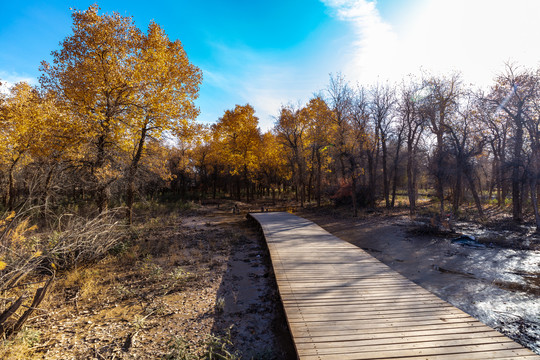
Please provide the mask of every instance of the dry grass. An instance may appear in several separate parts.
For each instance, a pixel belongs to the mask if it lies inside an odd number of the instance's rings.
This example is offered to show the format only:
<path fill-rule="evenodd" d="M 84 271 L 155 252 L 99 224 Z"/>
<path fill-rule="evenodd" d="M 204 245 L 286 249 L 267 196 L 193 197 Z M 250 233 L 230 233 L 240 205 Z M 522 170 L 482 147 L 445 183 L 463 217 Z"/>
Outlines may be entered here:
<path fill-rule="evenodd" d="M 25 330 L 0 346 L 0 358 L 41 358 L 46 354 L 46 358 L 120 358 L 138 356 L 162 357 L 178 349 L 171 345 L 180 335 L 189 345 L 189 353 L 201 357 L 208 349 L 209 334 L 213 322 L 203 314 L 214 312 L 216 293 L 231 245 L 237 237 L 229 230 L 219 229 L 207 222 L 201 223 L 200 219 L 173 212 L 164 216 L 147 212 L 147 218 L 135 225 L 121 241 L 116 240 L 120 226 L 106 216 L 86 223 L 74 217 L 64 217 L 56 224 L 59 231 L 48 234 L 50 246 L 44 256 L 59 269 L 58 277 L 48 297 L 41 306 L 45 311 L 29 321 Z M 95 254 L 89 254 L 92 242 L 100 241 Z M 186 317 L 196 316 L 197 320 L 186 322 Z M 169 333 L 173 329 L 178 333 Z M 166 330 L 164 324 L 169 324 Z"/>
<path fill-rule="evenodd" d="M 227 313 L 232 291 L 235 303 L 245 281 L 255 281 L 258 287 L 273 292 L 266 277 L 235 276 L 229 274 L 231 257 L 245 257 L 252 253 L 243 247 L 251 248 L 258 242 L 255 230 L 247 230 L 247 223 L 243 216 L 229 214 L 211 215 L 206 207 L 200 210 L 176 210 L 159 206 L 156 212 L 150 209 L 138 210 L 136 223 L 129 229 L 114 225 L 113 231 L 122 230 L 124 235 L 112 246 L 107 245 L 109 237 L 105 237 L 102 249 L 108 249 L 101 258 L 92 258 L 85 255 L 59 256 L 54 260 L 57 270 L 56 279 L 37 313 L 29 319 L 22 331 L 0 345 L 0 358 L 95 359 L 157 358 L 188 359 L 218 358 L 233 359 L 237 356 L 225 331 L 234 322 L 233 338 L 241 336 L 241 346 L 249 349 L 259 341 L 258 348 L 265 349 L 273 342 L 269 322 L 275 315 L 270 309 L 274 298 L 266 295 L 262 301 L 260 315 L 255 311 L 245 316 L 265 316 L 264 334 L 253 340 L 252 333 L 240 329 L 246 328 L 237 315 Z M 75 217 L 65 217 L 55 223 L 55 232 L 34 231 L 45 239 L 53 239 L 51 248 L 68 250 L 69 246 L 58 245 L 90 233 L 89 229 Z M 42 255 L 44 259 L 51 259 L 49 252 Z M 254 233 L 247 241 L 246 231 Z M 266 359 L 281 358 L 264 355 Z M 102 221 L 108 224 L 113 225 L 115 221 Z M 225 288 L 224 278 L 229 279 Z M 245 264 L 242 268 L 253 269 Z M 50 260 L 44 267 L 54 262 Z"/>
<path fill-rule="evenodd" d="M 55 228 L 40 230 L 34 225 L 30 225 L 36 209 L 31 209 L 24 211 L 6 213 L 0 218 L 0 336 L 4 338 L 4 346 L 0 346 L 0 358 L 27 357 L 38 348 L 34 344 L 40 342 L 37 336 L 41 331 L 25 325 L 45 316 L 48 312 L 47 301 L 43 302 L 51 288 L 59 287 L 52 282 L 58 270 L 68 274 L 60 283 L 67 283 L 65 289 L 76 289 L 76 297 L 80 298 L 99 297 L 95 279 L 91 269 L 84 270 L 77 267 L 83 265 L 91 265 L 104 256 L 123 239 L 123 231 L 115 211 L 103 213 L 93 219 L 86 219 L 72 215 L 65 215 L 57 219 Z"/>

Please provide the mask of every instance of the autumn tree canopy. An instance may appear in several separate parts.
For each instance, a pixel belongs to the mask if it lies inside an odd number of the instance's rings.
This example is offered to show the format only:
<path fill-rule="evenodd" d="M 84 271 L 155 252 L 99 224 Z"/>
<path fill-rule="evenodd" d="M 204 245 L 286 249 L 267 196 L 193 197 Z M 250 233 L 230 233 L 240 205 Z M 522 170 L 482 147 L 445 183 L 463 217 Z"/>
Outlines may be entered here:
<path fill-rule="evenodd" d="M 150 23 L 147 34 L 142 33 L 135 25 L 132 18 L 115 14 L 98 15 L 99 8 L 93 4 L 85 11 L 73 12 L 73 34 L 63 41 L 61 49 L 53 52 L 53 65 L 43 62 L 41 83 L 44 88 L 57 94 L 62 105 L 72 116 L 73 132 L 84 136 L 85 155 L 81 160 L 90 192 L 94 192 L 100 210 L 108 204 L 111 185 L 126 173 L 128 210 L 132 207 L 135 190 L 134 180 L 145 151 L 148 139 L 159 140 L 164 132 L 178 134 L 196 118 L 198 111 L 193 102 L 197 98 L 202 76 L 200 70 L 190 63 L 180 41 L 170 41 L 161 27 L 154 22 Z"/>
<path fill-rule="evenodd" d="M 226 110 L 224 114 L 213 127 L 213 139 L 219 146 L 219 155 L 227 166 L 229 173 L 237 179 L 237 197 L 240 198 L 240 182 L 243 180 L 248 201 L 250 197 L 250 182 L 254 179 L 254 174 L 258 169 L 258 162 L 257 151 L 261 142 L 261 135 L 258 126 L 258 119 L 255 115 L 255 110 L 251 105 L 247 104 L 243 106 L 238 105 L 232 110 Z"/>

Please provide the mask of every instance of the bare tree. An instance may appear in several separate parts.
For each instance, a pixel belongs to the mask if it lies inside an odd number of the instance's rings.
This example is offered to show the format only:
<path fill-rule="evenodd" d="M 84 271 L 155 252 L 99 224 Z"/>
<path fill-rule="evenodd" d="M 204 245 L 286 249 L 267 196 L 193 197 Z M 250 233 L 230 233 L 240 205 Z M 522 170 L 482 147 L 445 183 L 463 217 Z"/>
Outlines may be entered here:
<path fill-rule="evenodd" d="M 346 179 L 346 169 L 345 160 L 347 155 L 346 142 L 348 136 L 350 116 L 353 97 L 353 91 L 344 77 L 340 72 L 335 76 L 330 74 L 330 82 L 327 90 L 328 96 L 327 102 L 333 113 L 333 119 L 335 127 L 334 145 L 340 165 L 343 179 Z"/>
<path fill-rule="evenodd" d="M 484 94 L 478 94 L 479 101 L 477 104 L 477 117 L 481 125 L 484 129 L 485 137 L 491 151 L 493 157 L 492 166 L 492 179 L 490 189 L 490 198 L 494 187 L 496 187 L 497 195 L 497 203 L 499 207 L 503 206 L 507 197 L 508 191 L 507 174 L 507 161 L 506 161 L 510 122 L 506 116 L 496 111 L 497 106 L 486 100 Z"/>
<path fill-rule="evenodd" d="M 389 83 L 382 85 L 378 83 L 370 91 L 371 98 L 370 107 L 370 111 L 379 141 L 382 152 L 383 187 L 383 192 L 386 207 L 390 208 L 390 194 L 388 170 L 388 139 L 390 135 L 393 117 L 393 110 L 395 103 L 395 89 L 388 84 Z"/>
<path fill-rule="evenodd" d="M 447 122 L 452 113 L 456 110 L 459 98 L 461 94 L 461 78 L 459 73 L 454 73 L 447 77 L 444 76 L 438 77 L 431 76 L 424 79 L 423 86 L 430 91 L 423 102 L 423 113 L 429 121 L 429 126 L 436 139 L 435 149 L 433 154 L 434 166 L 433 172 L 436 182 L 436 190 L 440 203 L 440 215 L 442 220 L 444 213 L 444 189 L 446 178 L 446 172 L 445 161 L 448 153 L 445 150 L 445 141 L 444 136 L 447 130 Z"/>
<path fill-rule="evenodd" d="M 473 196 L 479 214 L 482 218 L 484 215 L 480 199 L 475 182 L 474 158 L 482 153 L 485 143 L 485 139 L 480 128 L 478 127 L 479 121 L 474 117 L 477 112 L 472 94 L 468 94 L 461 103 L 454 116 L 450 117 L 445 125 L 449 139 L 450 151 L 455 160 L 455 183 L 453 203 L 453 210 L 454 214 L 458 213 L 461 202 L 462 187 L 462 176 L 464 175 Z"/>
<path fill-rule="evenodd" d="M 397 186 L 399 175 L 399 163 L 401 150 L 403 143 L 404 135 L 406 128 L 406 124 L 403 122 L 397 122 L 395 132 L 396 139 L 395 142 L 395 150 L 393 166 L 393 172 L 392 191 L 391 202 L 390 206 L 394 209 L 397 190 Z"/>
<path fill-rule="evenodd" d="M 351 166 L 351 177 L 354 193 L 356 193 L 358 176 L 357 166 L 360 159 L 370 141 L 370 137 L 368 129 L 369 117 L 369 103 L 367 97 L 366 91 L 363 87 L 358 86 L 352 102 L 351 123 L 351 134 L 349 156 L 349 162 Z M 355 204 L 353 208 L 355 217 L 357 214 L 357 205 Z M 371 196 L 368 200 L 373 203 L 374 194 L 371 194 Z M 356 194 L 354 194 L 352 199 L 356 202 Z"/>
<path fill-rule="evenodd" d="M 408 193 L 410 214 L 414 215 L 416 211 L 417 187 L 417 171 L 418 173 L 417 159 L 419 143 L 426 126 L 425 118 L 420 115 L 418 107 L 421 100 L 422 102 L 422 87 L 413 80 L 409 83 L 403 83 L 400 90 L 398 106 L 398 121 L 403 125 L 399 126 L 404 129 L 404 135 L 407 152 L 407 187 Z"/>
<path fill-rule="evenodd" d="M 532 117 L 531 112 L 534 100 L 538 90 L 537 79 L 531 71 L 525 69 L 521 69 L 514 65 L 507 63 L 505 72 L 497 77 L 496 81 L 487 100 L 496 106 L 496 111 L 501 111 L 512 121 L 512 129 L 513 135 L 511 139 L 513 147 L 512 160 L 512 175 L 511 179 L 512 185 L 512 199 L 513 209 L 512 213 L 514 221 L 522 221 L 523 217 L 523 210 L 521 186 L 521 181 L 523 176 L 524 166 L 523 148 L 524 144 L 524 128 L 526 119 Z"/>
<path fill-rule="evenodd" d="M 540 70 L 535 73 L 531 73 L 529 80 L 530 91 L 533 92 L 532 105 L 524 124 L 527 131 L 529 143 L 528 160 L 526 170 L 527 177 L 530 189 L 531 203 L 533 207 L 535 218 L 536 232 L 540 234 L 540 214 L 538 204 L 538 198 L 540 194 L 538 183 L 540 175 L 540 105 L 539 101 L 540 83 Z"/>

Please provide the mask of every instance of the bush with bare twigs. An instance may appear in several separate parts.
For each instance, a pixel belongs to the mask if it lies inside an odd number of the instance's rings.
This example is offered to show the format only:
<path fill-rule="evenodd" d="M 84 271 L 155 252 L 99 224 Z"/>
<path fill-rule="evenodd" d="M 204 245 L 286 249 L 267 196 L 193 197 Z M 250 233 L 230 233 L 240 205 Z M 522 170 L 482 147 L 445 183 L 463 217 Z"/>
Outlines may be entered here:
<path fill-rule="evenodd" d="M 57 268 L 66 269 L 98 260 L 108 253 L 111 249 L 118 245 L 123 238 L 126 228 L 123 221 L 119 220 L 126 211 L 121 209 L 114 209 L 102 213 L 92 219 L 88 219 L 72 214 L 64 214 L 58 220 L 56 230 L 49 234 L 45 247 L 48 260 L 53 262 Z"/>
<path fill-rule="evenodd" d="M 54 229 L 38 232 L 37 225 L 30 226 L 32 210 L 7 213 L 0 217 L 0 337 L 10 337 L 18 332 L 33 312 L 37 309 L 44 298 L 57 270 L 66 270 L 82 264 L 87 264 L 102 258 L 114 247 L 121 242 L 124 236 L 124 226 L 120 220 L 121 210 L 116 209 L 99 214 L 95 218 L 88 219 L 72 214 L 64 214 L 56 220 Z M 34 296 L 28 296 L 33 292 Z"/>

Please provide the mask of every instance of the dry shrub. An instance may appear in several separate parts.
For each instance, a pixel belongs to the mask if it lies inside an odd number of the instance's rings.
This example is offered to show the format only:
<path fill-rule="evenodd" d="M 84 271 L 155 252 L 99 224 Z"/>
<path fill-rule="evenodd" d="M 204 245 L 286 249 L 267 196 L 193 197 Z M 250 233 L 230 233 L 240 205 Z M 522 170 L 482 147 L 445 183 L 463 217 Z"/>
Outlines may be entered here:
<path fill-rule="evenodd" d="M 57 223 L 57 229 L 47 238 L 46 251 L 50 260 L 58 267 L 62 269 L 69 269 L 81 264 L 90 263 L 100 259 L 121 242 L 125 238 L 126 228 L 120 219 L 122 214 L 122 209 L 115 209 L 101 213 L 93 219 L 88 219 L 72 214 L 66 214 L 60 217 Z"/>
<path fill-rule="evenodd" d="M 124 228 L 119 219 L 120 209 L 105 212 L 91 219 L 87 219 L 74 215 L 63 215 L 56 222 L 56 230 L 38 233 L 36 226 L 30 226 L 30 220 L 34 209 L 24 211 L 7 213 L 0 217 L 0 336 L 11 336 L 19 332 L 26 321 L 43 300 L 51 283 L 57 269 L 70 269 L 82 264 L 88 264 L 103 257 L 124 238 Z"/>
<path fill-rule="evenodd" d="M 125 239 L 126 227 L 120 219 L 122 214 L 121 209 L 115 209 L 101 213 L 90 220 L 73 214 L 64 214 L 57 219 L 54 230 L 38 233 L 36 226 L 30 226 L 28 211 L 17 214 L 13 212 L 0 216 L 0 291 L 11 280 L 22 274 L 27 275 L 35 271 L 42 273 L 52 273 L 54 269 L 69 269 L 81 264 L 91 263 L 102 258 L 112 249 L 117 246 Z"/>
<path fill-rule="evenodd" d="M 41 248 L 39 238 L 35 233 L 36 227 L 29 225 L 29 218 L 12 212 L 0 217 L 0 300 L 0 337 L 11 337 L 19 332 L 27 320 L 43 300 L 52 281 L 53 275 L 48 280 L 38 271 L 44 258 L 43 252 Z M 30 281 L 26 283 L 21 282 L 31 275 Z M 29 296 L 28 293 L 34 293 L 34 296 Z M 46 283 L 38 288 L 42 283 Z"/>
<path fill-rule="evenodd" d="M 41 249 L 39 238 L 35 235 L 36 226 L 29 226 L 29 220 L 19 215 L 14 212 L 10 212 L 0 217 L 0 290 L 4 291 L 7 289 L 15 287 L 23 278 L 29 274 L 39 266 L 43 258 L 43 253 Z"/>

